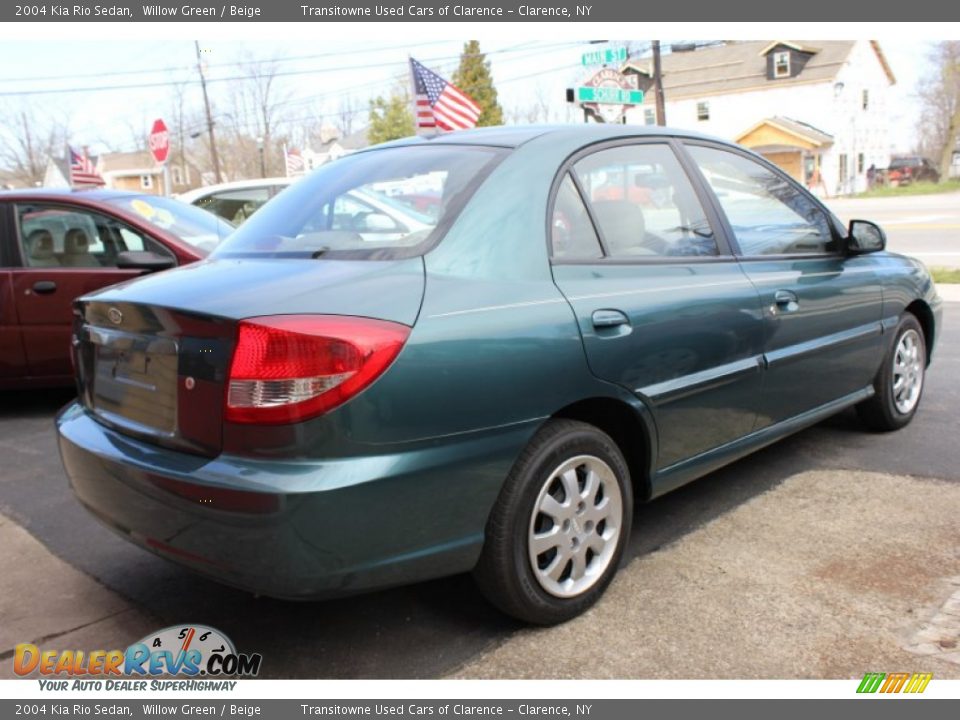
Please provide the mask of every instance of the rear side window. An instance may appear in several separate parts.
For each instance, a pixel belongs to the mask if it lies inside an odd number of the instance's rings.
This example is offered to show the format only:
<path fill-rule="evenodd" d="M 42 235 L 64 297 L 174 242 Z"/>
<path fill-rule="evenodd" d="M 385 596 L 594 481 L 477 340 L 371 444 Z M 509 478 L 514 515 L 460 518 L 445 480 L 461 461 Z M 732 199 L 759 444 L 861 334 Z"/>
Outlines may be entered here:
<path fill-rule="evenodd" d="M 610 257 L 638 259 L 672 256 L 714 256 L 719 253 L 714 234 L 691 184 L 670 147 L 664 144 L 643 144 L 613 147 L 589 155 L 575 164 L 574 170 L 595 218 Z"/>
<path fill-rule="evenodd" d="M 790 181 L 755 161 L 736 153 L 700 146 L 688 146 L 689 151 L 716 195 L 728 219 L 743 255 L 749 256 L 787 254 L 823 254 L 832 250 L 833 237 L 826 216 L 812 200 Z"/>
<path fill-rule="evenodd" d="M 351 155 L 324 166 L 277 196 L 238 229 L 216 250 L 216 257 L 334 257 L 360 259 L 389 259 L 421 255 L 451 223 L 505 151 L 497 148 L 435 145 L 386 148 Z"/>

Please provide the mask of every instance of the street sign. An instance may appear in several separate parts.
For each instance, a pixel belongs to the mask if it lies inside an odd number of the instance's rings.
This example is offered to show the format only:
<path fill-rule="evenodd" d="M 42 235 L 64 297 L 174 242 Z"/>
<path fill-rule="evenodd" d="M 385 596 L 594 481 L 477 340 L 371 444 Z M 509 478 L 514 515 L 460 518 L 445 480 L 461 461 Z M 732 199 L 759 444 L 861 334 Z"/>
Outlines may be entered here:
<path fill-rule="evenodd" d="M 157 164 L 161 165 L 165 164 L 169 154 L 169 133 L 165 124 L 161 118 L 154 121 L 150 134 L 148 137 L 148 142 L 149 148 Z"/>
<path fill-rule="evenodd" d="M 578 102 L 585 103 L 590 103 L 622 105 L 642 104 L 644 96 L 643 91 L 639 90 L 603 86 L 597 87 L 582 86 L 576 88 Z"/>
<path fill-rule="evenodd" d="M 627 50 L 624 46 L 619 48 L 609 48 L 592 51 L 583 54 L 581 60 L 583 66 L 610 64 L 624 62 L 627 58 Z"/>
<path fill-rule="evenodd" d="M 604 67 L 596 71 L 574 90 L 578 103 L 587 111 L 593 112 L 595 116 L 605 122 L 622 122 L 628 107 L 642 103 L 644 93 L 639 89 L 638 76 L 634 74 L 626 75 L 613 68 Z"/>

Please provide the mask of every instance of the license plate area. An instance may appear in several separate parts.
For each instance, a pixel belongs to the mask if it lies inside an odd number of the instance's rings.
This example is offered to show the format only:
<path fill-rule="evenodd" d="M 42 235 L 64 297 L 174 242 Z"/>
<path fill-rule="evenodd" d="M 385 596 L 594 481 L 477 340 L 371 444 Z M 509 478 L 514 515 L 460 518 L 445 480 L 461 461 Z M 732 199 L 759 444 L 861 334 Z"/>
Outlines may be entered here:
<path fill-rule="evenodd" d="M 126 427 L 132 430 L 171 437 L 177 434 L 177 403 L 178 345 L 173 339 L 154 336 L 146 336 L 100 328 L 88 327 L 85 334 L 92 350 L 92 387 L 88 388 L 92 411 L 108 422 Z"/>

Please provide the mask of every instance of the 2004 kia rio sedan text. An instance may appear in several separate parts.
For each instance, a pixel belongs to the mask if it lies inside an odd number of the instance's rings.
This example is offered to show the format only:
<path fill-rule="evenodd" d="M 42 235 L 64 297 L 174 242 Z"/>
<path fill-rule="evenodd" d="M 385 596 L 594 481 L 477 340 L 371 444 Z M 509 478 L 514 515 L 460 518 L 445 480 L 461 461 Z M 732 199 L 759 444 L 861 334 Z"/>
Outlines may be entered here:
<path fill-rule="evenodd" d="M 319 598 L 473 570 L 482 591 L 504 611 L 533 623 L 556 623 L 580 613 L 598 598 L 615 574 L 631 525 L 633 502 L 657 496 L 853 404 L 869 428 L 889 431 L 907 424 L 917 410 L 942 304 L 926 270 L 916 261 L 884 251 L 883 231 L 864 220 L 845 228 L 808 192 L 760 157 L 716 140 L 643 128 L 583 126 L 488 130 L 409 140 L 356 153 L 320 169 L 267 204 L 204 262 L 88 295 L 76 302 L 75 353 L 80 398 L 57 417 L 61 454 L 76 495 L 104 523 L 149 550 L 231 585 L 283 598 Z M 356 192 L 388 197 L 432 193 L 443 199 L 434 227 L 402 228 L 394 218 L 352 207 Z"/>

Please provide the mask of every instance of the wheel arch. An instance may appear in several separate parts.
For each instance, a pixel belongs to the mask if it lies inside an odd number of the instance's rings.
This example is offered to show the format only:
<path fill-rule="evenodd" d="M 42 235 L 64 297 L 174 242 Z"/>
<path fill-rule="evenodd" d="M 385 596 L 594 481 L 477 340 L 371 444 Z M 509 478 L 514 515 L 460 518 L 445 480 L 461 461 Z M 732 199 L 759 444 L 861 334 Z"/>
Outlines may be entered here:
<path fill-rule="evenodd" d="M 630 473 L 635 499 L 645 501 L 651 497 L 652 464 L 655 452 L 655 432 L 650 415 L 643 406 L 635 407 L 631 402 L 609 397 L 592 397 L 575 402 L 555 412 L 551 417 L 577 420 L 597 427 L 612 438 L 624 456 Z"/>
<path fill-rule="evenodd" d="M 928 304 L 923 299 L 916 299 L 905 308 L 905 312 L 912 314 L 917 318 L 923 332 L 926 349 L 926 365 L 930 365 L 934 344 L 936 331 L 934 315 Z"/>

